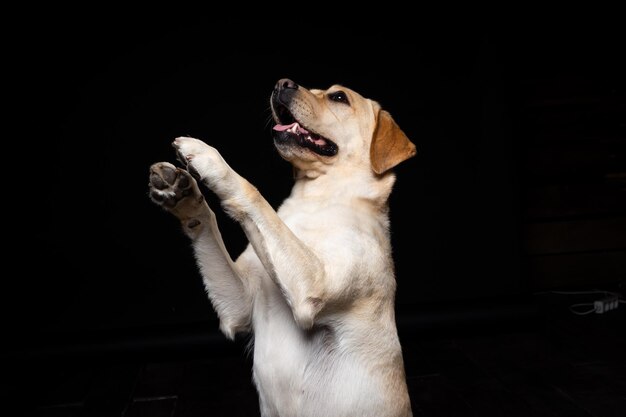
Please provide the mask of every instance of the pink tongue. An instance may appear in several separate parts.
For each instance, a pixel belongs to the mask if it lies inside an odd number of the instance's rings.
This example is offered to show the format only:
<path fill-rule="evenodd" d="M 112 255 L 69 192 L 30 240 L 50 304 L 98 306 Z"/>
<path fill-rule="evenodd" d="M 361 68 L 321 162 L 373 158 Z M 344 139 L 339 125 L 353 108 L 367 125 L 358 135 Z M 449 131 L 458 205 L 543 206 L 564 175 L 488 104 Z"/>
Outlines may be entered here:
<path fill-rule="evenodd" d="M 292 128 L 296 123 L 294 122 L 293 124 L 287 125 L 278 124 L 273 127 L 273 130 L 280 131 L 284 131 Z"/>
<path fill-rule="evenodd" d="M 285 131 L 293 128 L 294 125 L 297 125 L 297 129 L 299 133 L 304 134 L 308 134 L 309 132 L 305 129 L 300 126 L 297 122 L 294 122 L 294 123 L 287 125 L 278 124 L 273 127 L 273 130 L 280 131 Z"/>

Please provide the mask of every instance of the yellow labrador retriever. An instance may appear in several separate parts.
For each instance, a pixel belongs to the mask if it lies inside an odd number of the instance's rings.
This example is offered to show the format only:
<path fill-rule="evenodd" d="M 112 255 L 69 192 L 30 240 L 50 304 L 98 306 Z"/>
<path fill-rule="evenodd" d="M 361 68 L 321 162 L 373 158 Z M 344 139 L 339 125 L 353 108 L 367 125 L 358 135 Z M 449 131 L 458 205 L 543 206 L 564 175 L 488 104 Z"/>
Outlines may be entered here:
<path fill-rule="evenodd" d="M 219 317 L 221 331 L 231 340 L 237 332 L 254 332 L 253 376 L 260 398 L 262 416 L 316 416 L 403 417 L 412 415 L 406 383 L 402 354 L 395 323 L 394 300 L 396 286 L 389 234 L 388 201 L 395 179 L 392 168 L 415 154 L 415 147 L 380 104 L 338 84 L 326 90 L 307 89 L 285 78 L 276 84 L 270 98 L 274 121 L 274 143 L 281 156 L 294 166 L 295 183 L 291 193 L 276 212 L 254 186 L 235 172 L 214 148 L 195 138 L 178 137 L 173 144 L 186 170 L 163 161 L 150 167 L 150 195 L 152 200 L 180 219 L 185 232 L 192 241 L 196 259 L 212 304 Z M 201 181 L 218 196 L 225 211 L 241 225 L 250 244 L 235 262 L 230 259 L 213 214 L 193 177 Z"/>

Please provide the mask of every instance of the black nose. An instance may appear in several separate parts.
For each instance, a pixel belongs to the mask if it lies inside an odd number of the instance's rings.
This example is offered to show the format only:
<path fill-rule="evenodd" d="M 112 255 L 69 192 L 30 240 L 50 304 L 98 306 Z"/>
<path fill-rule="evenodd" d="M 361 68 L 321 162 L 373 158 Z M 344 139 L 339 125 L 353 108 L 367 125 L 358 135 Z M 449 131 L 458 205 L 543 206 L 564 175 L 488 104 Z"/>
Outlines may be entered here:
<path fill-rule="evenodd" d="M 298 88 L 298 84 L 297 84 L 291 80 L 286 78 L 282 78 L 284 79 L 281 79 L 276 83 L 275 90 L 279 91 L 288 89 L 297 90 Z"/>

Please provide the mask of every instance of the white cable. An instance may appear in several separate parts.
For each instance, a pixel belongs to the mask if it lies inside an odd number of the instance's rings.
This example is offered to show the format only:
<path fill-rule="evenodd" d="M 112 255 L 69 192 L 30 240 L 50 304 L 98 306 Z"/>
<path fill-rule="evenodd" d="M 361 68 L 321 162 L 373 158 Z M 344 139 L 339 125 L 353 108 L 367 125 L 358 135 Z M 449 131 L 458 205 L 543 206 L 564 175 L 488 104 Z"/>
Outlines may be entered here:
<path fill-rule="evenodd" d="M 550 294 L 548 293 L 563 295 L 580 295 L 601 294 L 614 296 L 618 297 L 618 303 L 622 304 L 626 304 L 626 300 L 622 298 L 622 294 L 617 292 L 595 289 L 594 290 L 584 291 L 546 291 L 535 293 L 538 294 Z M 595 312 L 595 307 L 593 303 L 580 303 L 578 304 L 574 304 L 569 306 L 569 310 L 574 314 L 579 315 L 585 315 L 590 314 Z M 586 311 L 578 311 L 574 308 L 578 307 L 582 307 L 583 306 L 594 306 L 594 308 Z"/>
<path fill-rule="evenodd" d="M 576 312 L 575 307 L 588 306 L 593 306 L 593 303 L 581 303 L 577 304 L 574 304 L 569 307 L 569 309 L 573 314 L 580 315 L 586 315 L 595 312 L 595 308 L 585 311 L 577 311 Z"/>
<path fill-rule="evenodd" d="M 580 295 L 591 294 L 595 294 L 599 293 L 607 295 L 607 294 L 612 295 L 618 295 L 620 294 L 614 292 L 603 290 L 594 290 L 590 291 L 549 291 L 549 292 L 557 294 L 568 295 Z"/>

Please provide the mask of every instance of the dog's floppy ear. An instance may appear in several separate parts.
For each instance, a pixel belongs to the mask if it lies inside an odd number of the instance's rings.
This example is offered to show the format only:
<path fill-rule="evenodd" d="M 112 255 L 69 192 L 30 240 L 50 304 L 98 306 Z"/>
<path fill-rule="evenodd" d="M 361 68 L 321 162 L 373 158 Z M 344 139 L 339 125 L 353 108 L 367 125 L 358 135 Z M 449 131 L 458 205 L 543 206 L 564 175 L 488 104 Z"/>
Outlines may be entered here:
<path fill-rule="evenodd" d="M 395 122 L 391 116 L 387 111 L 381 109 L 378 113 L 376 125 L 370 148 L 370 157 L 373 170 L 377 174 L 382 174 L 404 161 L 412 157 L 416 154 L 416 147 L 408 138 Z"/>

